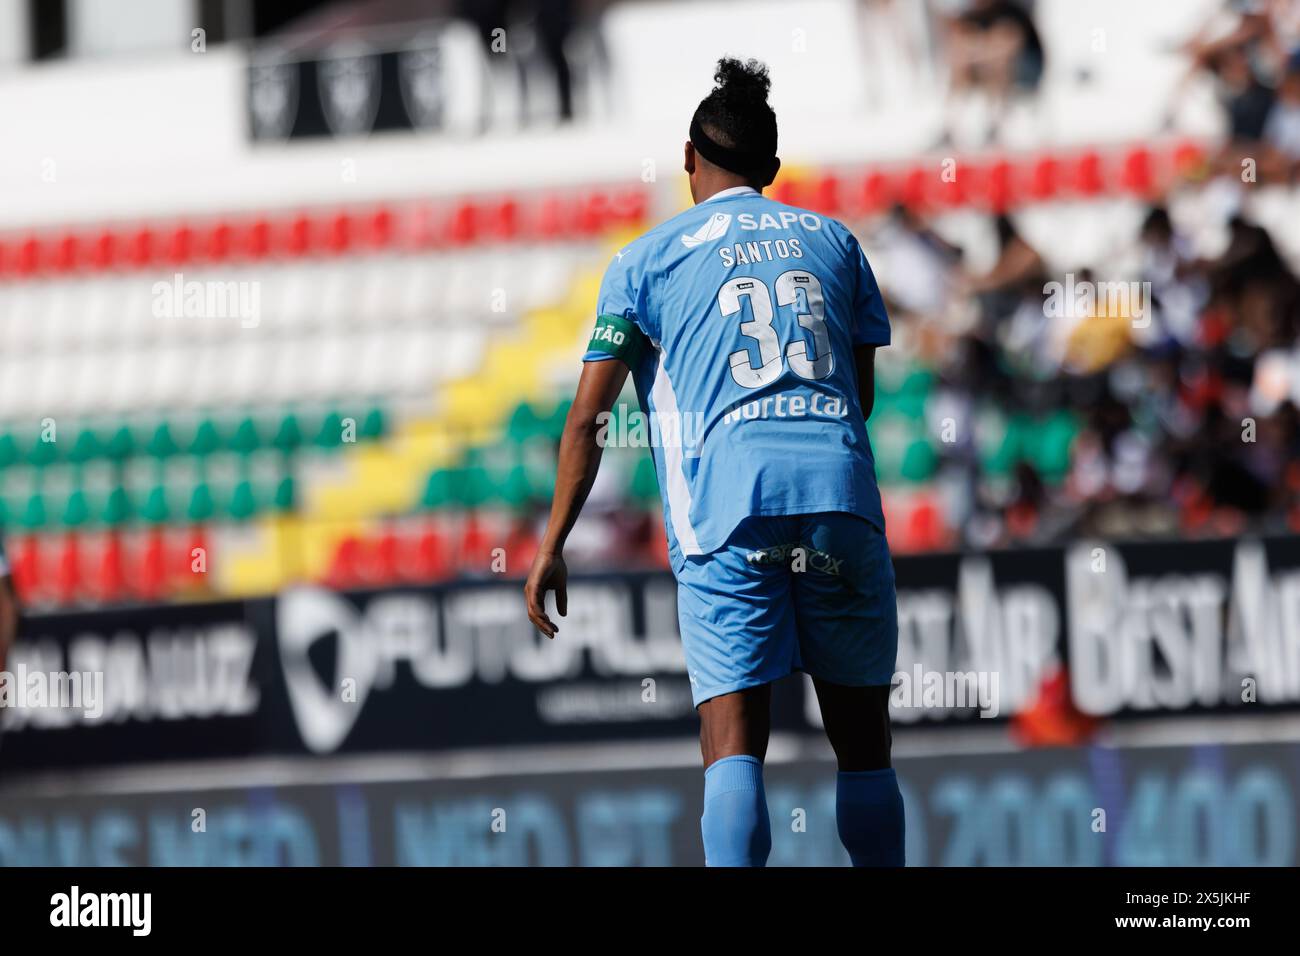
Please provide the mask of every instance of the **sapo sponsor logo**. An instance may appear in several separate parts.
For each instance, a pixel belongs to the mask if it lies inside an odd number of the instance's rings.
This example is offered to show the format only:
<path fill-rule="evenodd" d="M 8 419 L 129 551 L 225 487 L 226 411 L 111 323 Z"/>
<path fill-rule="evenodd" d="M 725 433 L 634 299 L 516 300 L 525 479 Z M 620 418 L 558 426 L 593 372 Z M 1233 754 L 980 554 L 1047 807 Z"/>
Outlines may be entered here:
<path fill-rule="evenodd" d="M 66 928 L 85 927 L 127 927 L 132 929 L 132 935 L 139 937 L 149 935 L 151 931 L 151 893 L 82 893 L 77 885 L 73 885 L 68 893 L 54 894 L 51 898 L 50 926 Z"/>
<path fill-rule="evenodd" d="M 749 231 L 780 230 L 788 230 L 797 224 L 798 226 L 811 231 L 821 230 L 823 223 L 822 218 L 813 213 L 799 210 L 783 210 L 778 213 L 763 213 L 757 216 L 750 213 L 737 214 L 736 223 L 741 229 Z"/>

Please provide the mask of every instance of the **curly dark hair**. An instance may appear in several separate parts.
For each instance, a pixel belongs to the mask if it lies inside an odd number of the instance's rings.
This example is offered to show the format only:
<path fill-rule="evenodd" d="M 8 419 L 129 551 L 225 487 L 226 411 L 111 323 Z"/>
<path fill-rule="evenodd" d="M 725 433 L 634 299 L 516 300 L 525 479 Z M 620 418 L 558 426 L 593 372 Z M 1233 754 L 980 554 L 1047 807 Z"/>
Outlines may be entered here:
<path fill-rule="evenodd" d="M 744 61 L 731 57 L 723 57 L 718 61 L 714 75 L 715 87 L 700 103 L 694 115 L 709 137 L 722 146 L 758 156 L 776 156 L 778 137 L 776 115 L 767 101 L 771 83 L 766 65 L 754 59 Z M 757 178 L 763 170 L 752 170 Z"/>

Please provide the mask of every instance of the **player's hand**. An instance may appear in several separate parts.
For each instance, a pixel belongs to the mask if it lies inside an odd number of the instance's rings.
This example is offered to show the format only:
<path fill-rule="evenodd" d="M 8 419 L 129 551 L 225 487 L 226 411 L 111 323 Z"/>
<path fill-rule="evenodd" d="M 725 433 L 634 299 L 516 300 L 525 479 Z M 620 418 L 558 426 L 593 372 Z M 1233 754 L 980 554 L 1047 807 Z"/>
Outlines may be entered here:
<path fill-rule="evenodd" d="M 553 639 L 559 629 L 544 611 L 544 594 L 552 589 L 555 593 L 556 607 L 560 616 L 567 616 L 567 568 L 562 557 L 558 553 L 538 552 L 534 560 L 525 585 L 525 596 L 529 620 L 546 636 Z"/>

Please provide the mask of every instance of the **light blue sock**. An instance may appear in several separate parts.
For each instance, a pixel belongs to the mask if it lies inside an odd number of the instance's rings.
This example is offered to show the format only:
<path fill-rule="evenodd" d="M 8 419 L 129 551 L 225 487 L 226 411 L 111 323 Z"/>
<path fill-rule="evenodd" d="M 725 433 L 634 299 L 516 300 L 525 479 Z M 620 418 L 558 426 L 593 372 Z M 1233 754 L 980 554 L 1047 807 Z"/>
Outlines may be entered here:
<path fill-rule="evenodd" d="M 719 759 L 705 770 L 704 811 L 701 824 L 707 867 L 764 867 L 771 848 L 771 831 L 762 778 L 762 764 L 755 756 L 737 755 Z"/>
<path fill-rule="evenodd" d="M 853 867 L 904 867 L 905 828 L 903 803 L 894 768 L 869 771 L 838 773 L 836 799 L 837 828 L 841 841 L 849 853 Z"/>

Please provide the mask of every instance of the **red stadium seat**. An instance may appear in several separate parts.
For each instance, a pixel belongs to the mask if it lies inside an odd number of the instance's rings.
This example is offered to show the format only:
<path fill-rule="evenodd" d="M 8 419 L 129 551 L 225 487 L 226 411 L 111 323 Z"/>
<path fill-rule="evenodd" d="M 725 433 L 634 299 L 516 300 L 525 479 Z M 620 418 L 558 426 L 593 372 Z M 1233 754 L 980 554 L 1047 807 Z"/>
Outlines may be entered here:
<path fill-rule="evenodd" d="M 463 202 L 455 207 L 447 224 L 446 238 L 453 245 L 457 246 L 471 244 L 478 237 L 478 212 L 476 206 L 470 202 Z"/>
<path fill-rule="evenodd" d="M 490 570 L 490 542 L 477 514 L 471 511 L 465 519 L 456 551 L 456 565 L 459 570 L 472 574 L 484 574 Z"/>
<path fill-rule="evenodd" d="M 271 247 L 271 227 L 267 219 L 260 217 L 248 223 L 241 231 L 238 251 L 241 255 L 254 260 L 263 259 L 269 254 Z"/>
<path fill-rule="evenodd" d="M 1151 153 L 1147 148 L 1138 147 L 1126 154 L 1123 164 L 1120 183 L 1122 188 L 1143 197 L 1151 196 L 1155 188 Z"/>
<path fill-rule="evenodd" d="M 376 536 L 370 543 L 370 550 L 373 560 L 369 569 L 368 578 L 375 584 L 391 584 L 405 580 L 408 575 L 408 563 L 405 559 L 405 543 L 393 528 L 387 528 Z"/>
<path fill-rule="evenodd" d="M 105 539 L 104 545 L 99 557 L 98 565 L 92 586 L 93 593 L 98 600 L 107 603 L 112 603 L 122 600 L 125 582 L 122 541 L 118 532 L 110 531 Z"/>
<path fill-rule="evenodd" d="M 365 547 L 363 541 L 355 536 L 348 536 L 339 543 L 330 566 L 326 574 L 325 583 L 334 588 L 345 589 L 360 586 L 365 580 Z"/>
<path fill-rule="evenodd" d="M 352 217 L 346 213 L 339 213 L 330 219 L 325 244 L 326 249 L 333 254 L 341 254 L 347 252 L 353 245 L 353 224 Z"/>
<path fill-rule="evenodd" d="M 151 229 L 141 228 L 131 235 L 127 249 L 127 259 L 134 267 L 147 267 L 155 263 L 157 256 L 157 236 Z"/>
<path fill-rule="evenodd" d="M 842 207 L 841 196 L 841 183 L 840 178 L 832 174 L 821 177 L 814 186 L 811 201 L 810 208 L 829 216 L 840 216 Z"/>
<path fill-rule="evenodd" d="M 564 217 L 561 205 L 557 197 L 551 195 L 542 200 L 538 215 L 537 230 L 541 238 L 556 238 L 562 235 L 565 231 Z"/>
<path fill-rule="evenodd" d="M 168 263 L 174 266 L 181 266 L 191 262 L 194 252 L 193 230 L 184 224 L 174 229 L 169 235 L 166 243 L 165 258 Z"/>
<path fill-rule="evenodd" d="M 1044 156 L 1035 161 L 1028 171 L 1028 179 L 1026 191 L 1029 197 L 1035 200 L 1042 201 L 1055 198 L 1059 191 L 1061 184 L 1060 164 L 1056 158 L 1051 156 Z"/>
<path fill-rule="evenodd" d="M 378 249 L 387 248 L 394 240 L 393 216 L 391 210 L 386 207 L 380 207 L 374 211 L 364 221 L 364 241 L 369 248 Z"/>
<path fill-rule="evenodd" d="M 159 527 L 150 530 L 139 561 L 135 563 L 139 570 L 134 582 L 136 594 L 146 600 L 156 600 L 166 593 L 168 583 L 167 550 L 164 532 Z"/>
<path fill-rule="evenodd" d="M 53 267 L 59 272 L 70 272 L 80 268 L 82 257 L 82 244 L 80 238 L 75 234 L 68 233 L 61 237 L 54 248 L 54 256 Z"/>
<path fill-rule="evenodd" d="M 223 262 L 228 259 L 232 251 L 233 230 L 228 222 L 221 220 L 212 225 L 207 234 L 204 253 L 207 260 L 214 262 Z"/>
<path fill-rule="evenodd" d="M 1102 164 L 1100 155 L 1092 150 L 1084 153 L 1075 159 L 1072 168 L 1072 180 L 1071 185 L 1074 190 L 1083 196 L 1092 197 L 1101 193 L 1105 187 L 1102 171 Z"/>
<path fill-rule="evenodd" d="M 20 601 L 26 604 L 33 604 L 41 602 L 44 583 L 40 541 L 37 535 L 28 535 L 14 540 L 12 554 L 12 576 Z"/>
<path fill-rule="evenodd" d="M 938 174 L 937 170 L 919 166 L 909 170 L 903 178 L 900 196 L 901 201 L 912 210 L 924 211 L 930 203 L 930 195 L 932 183 L 937 181 Z"/>
<path fill-rule="evenodd" d="M 92 243 L 89 253 L 89 261 L 92 267 L 100 270 L 111 269 L 117 265 L 119 256 L 119 243 L 116 234 L 109 230 L 105 230 L 100 232 Z"/>
<path fill-rule="evenodd" d="M 81 552 L 79 538 L 74 532 L 65 535 L 59 545 L 55 558 L 53 593 L 55 600 L 60 604 L 71 604 L 77 599 L 82 589 Z"/>
<path fill-rule="evenodd" d="M 307 254 L 311 251 L 312 239 L 312 221 L 305 215 L 299 215 L 288 222 L 284 234 L 284 251 L 288 256 L 299 257 Z"/>
<path fill-rule="evenodd" d="M 872 213 L 881 211 L 892 205 L 896 198 L 896 185 L 894 179 L 883 171 L 876 170 L 868 173 L 861 179 L 860 196 L 863 212 Z"/>
<path fill-rule="evenodd" d="M 41 246 L 39 240 L 35 237 L 29 237 L 20 244 L 15 264 L 17 272 L 23 276 L 31 276 L 39 270 L 41 257 Z"/>
<path fill-rule="evenodd" d="M 488 211 L 487 233 L 494 238 L 505 241 L 512 241 L 518 237 L 520 228 L 518 203 L 514 200 L 507 198 L 492 205 Z"/>
<path fill-rule="evenodd" d="M 1009 161 L 1002 159 L 995 162 L 988 167 L 982 181 L 983 188 L 982 193 L 984 201 L 989 209 L 995 213 L 1003 213 L 1013 205 L 1016 199 L 1015 184 L 1017 177 L 1017 170 Z"/>
<path fill-rule="evenodd" d="M 416 540 L 413 557 L 414 577 L 419 580 L 441 580 L 448 575 L 450 568 L 445 537 L 432 522 L 421 531 Z"/>

